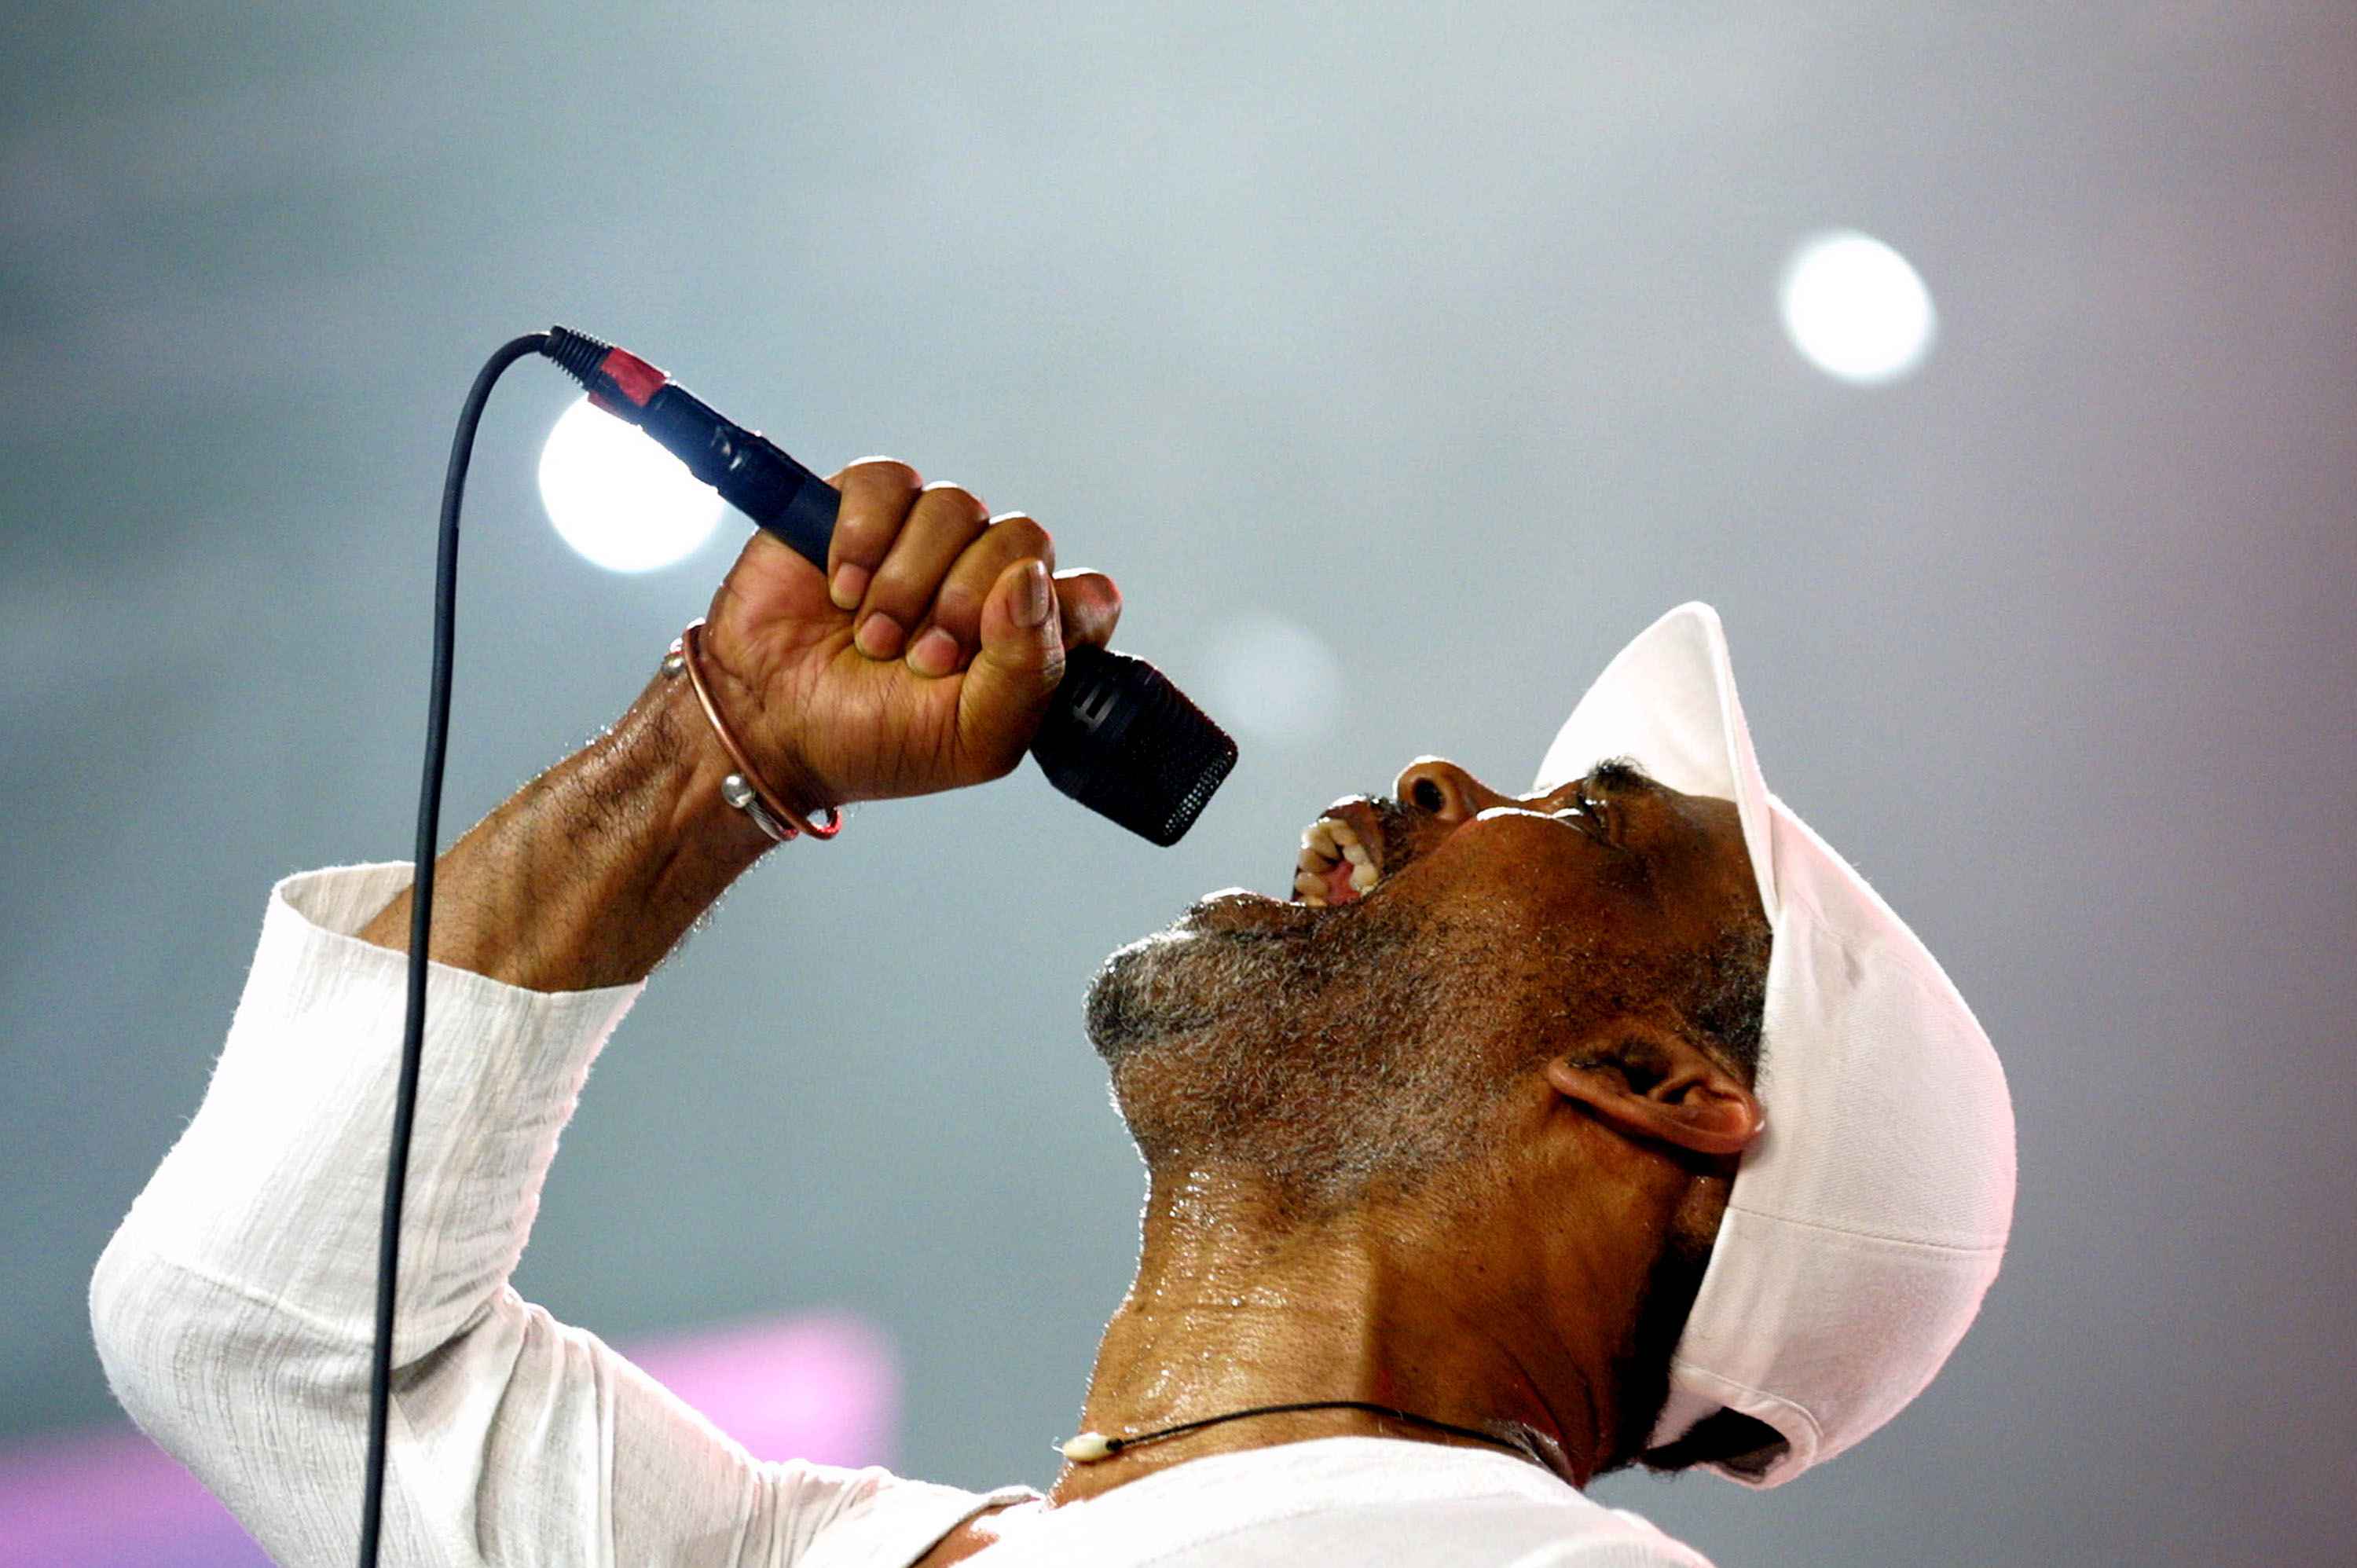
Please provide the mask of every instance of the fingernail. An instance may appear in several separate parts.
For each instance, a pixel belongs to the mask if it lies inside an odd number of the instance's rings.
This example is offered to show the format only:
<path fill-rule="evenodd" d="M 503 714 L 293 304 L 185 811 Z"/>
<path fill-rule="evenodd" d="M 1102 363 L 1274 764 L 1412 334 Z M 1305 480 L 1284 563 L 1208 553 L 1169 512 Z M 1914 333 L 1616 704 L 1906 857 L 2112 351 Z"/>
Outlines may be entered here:
<path fill-rule="evenodd" d="M 872 615 L 859 626 L 855 637 L 855 644 L 862 653 L 873 659 L 885 660 L 898 656 L 905 639 L 905 629 L 889 615 L 879 611 Z"/>
<path fill-rule="evenodd" d="M 1044 564 L 1037 559 L 1025 563 L 1022 583 L 1014 607 L 1017 624 L 1028 628 L 1038 628 L 1046 621 L 1051 600 L 1051 587 Z"/>
<path fill-rule="evenodd" d="M 908 655 L 909 663 L 920 673 L 931 677 L 943 676 L 953 671 L 958 664 L 961 650 L 955 638 L 938 626 L 928 629 L 916 639 Z"/>
<path fill-rule="evenodd" d="M 830 597 L 833 604 L 839 609 L 854 609 L 861 603 L 872 576 L 867 569 L 852 563 L 845 562 L 838 564 L 830 584 Z"/>

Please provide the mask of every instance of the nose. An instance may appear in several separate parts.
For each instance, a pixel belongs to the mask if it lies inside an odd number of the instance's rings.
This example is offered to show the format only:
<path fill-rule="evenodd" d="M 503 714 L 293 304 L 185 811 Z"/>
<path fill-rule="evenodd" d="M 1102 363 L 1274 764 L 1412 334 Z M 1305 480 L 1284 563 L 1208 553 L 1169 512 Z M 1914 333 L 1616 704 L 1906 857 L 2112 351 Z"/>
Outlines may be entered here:
<path fill-rule="evenodd" d="M 1393 789 L 1394 797 L 1411 810 L 1446 826 L 1455 827 L 1493 806 L 1511 803 L 1510 799 L 1497 793 L 1458 765 L 1441 757 L 1428 756 L 1416 759 L 1399 774 Z"/>

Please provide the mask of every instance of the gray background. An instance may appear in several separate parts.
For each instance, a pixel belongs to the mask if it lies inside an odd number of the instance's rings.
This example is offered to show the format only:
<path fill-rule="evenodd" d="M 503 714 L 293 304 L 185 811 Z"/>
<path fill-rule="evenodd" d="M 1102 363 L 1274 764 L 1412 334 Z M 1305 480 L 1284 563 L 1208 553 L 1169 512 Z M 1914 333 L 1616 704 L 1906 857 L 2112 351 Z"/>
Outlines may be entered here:
<path fill-rule="evenodd" d="M 557 1170 L 523 1283 L 562 1314 L 615 1336 L 832 1304 L 888 1325 L 909 1360 L 903 1464 L 963 1484 L 1042 1477 L 1130 1259 L 1140 1177 L 1078 1029 L 1078 996 L 1097 958 L 1222 882 L 1282 888 L 1298 826 L 1427 749 L 1517 783 L 1600 660 L 1664 607 L 1705 596 L 1726 613 L 1768 777 L 1913 920 L 1984 1015 L 2017 1086 L 2024 1176 L 2015 1251 L 1981 1322 L 1934 1389 L 1867 1447 L 1776 1494 L 1631 1478 L 1603 1488 L 1734 1564 L 2346 1563 L 2357 1499 L 2349 1023 L 2357 993 L 2350 507 L 2357 492 L 2357 22 L 2324 0 L 2026 5 L 544 5 L 339 7 L 194 0 L 167 6 L 11 5 L 0 41 L 0 1438 L 69 1429 L 109 1414 L 81 1312 L 88 1265 L 201 1091 L 271 880 L 307 865 L 404 854 L 424 685 L 430 512 L 458 394 L 493 343 L 555 318 L 628 343 L 821 465 L 887 449 L 1041 517 L 1129 593 L 1124 644 L 1209 681 L 1230 621 L 1275 610 L 1323 637 L 1346 671 L 1327 727 L 1262 740 L 1186 845 L 1157 853 L 1063 804 L 1032 773 L 967 796 L 866 811 L 836 845 L 775 856 L 664 975 L 601 1066 Z M 726 562 L 737 527 L 675 570 L 621 579 L 572 558 L 538 512 L 532 463 L 565 392 L 548 371 L 516 375 L 488 420 L 470 516 L 451 822 L 463 822 L 618 712 Z M 1770 290 L 1790 245 L 1833 223 L 1881 234 L 1925 273 L 1945 336 L 1921 376 L 1865 392 L 1806 369 L 1780 336 Z"/>

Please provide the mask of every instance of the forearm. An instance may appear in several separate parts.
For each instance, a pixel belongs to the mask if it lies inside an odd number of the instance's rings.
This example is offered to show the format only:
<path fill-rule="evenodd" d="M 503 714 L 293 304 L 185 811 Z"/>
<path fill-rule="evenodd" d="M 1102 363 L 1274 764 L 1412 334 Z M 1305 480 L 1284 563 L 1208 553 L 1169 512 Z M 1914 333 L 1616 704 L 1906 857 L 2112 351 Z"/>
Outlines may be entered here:
<path fill-rule="evenodd" d="M 405 866 L 354 867 L 293 877 L 274 893 L 243 996 L 204 1103 L 110 1244 L 92 1282 L 91 1313 L 99 1354 L 125 1408 L 245 1516 L 281 1562 L 350 1561 L 349 1552 L 315 1549 L 353 1520 L 390 1110 L 402 1031 L 403 958 L 354 935 L 406 878 Z M 404 1372 L 403 1443 L 434 1441 L 464 1464 L 469 1439 L 452 1423 L 479 1419 L 487 1402 L 452 1391 L 495 1382 L 521 1352 L 522 1306 L 501 1290 L 528 1234 L 543 1177 L 590 1062 L 635 993 L 633 987 L 541 993 L 439 966 L 430 974 L 425 1074 L 413 1149 L 394 1356 Z M 404 1561 L 443 1560 L 423 1551 L 393 1553 Z"/>
<path fill-rule="evenodd" d="M 528 784 L 459 839 L 438 861 L 430 952 L 435 961 L 533 991 L 563 993 L 632 983 L 644 978 L 737 875 L 771 844 L 757 826 L 721 800 L 718 782 L 729 768 L 683 676 L 659 674 L 610 731 Z M 408 949 L 412 897 L 404 892 L 360 931 L 363 940 L 402 952 Z"/>

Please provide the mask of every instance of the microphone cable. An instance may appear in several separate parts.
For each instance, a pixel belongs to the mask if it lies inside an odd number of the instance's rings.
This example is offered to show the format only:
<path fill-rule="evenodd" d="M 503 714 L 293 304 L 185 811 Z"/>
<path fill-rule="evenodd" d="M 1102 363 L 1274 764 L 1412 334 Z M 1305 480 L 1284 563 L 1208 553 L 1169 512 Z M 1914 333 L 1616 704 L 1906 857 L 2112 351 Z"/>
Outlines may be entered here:
<path fill-rule="evenodd" d="M 513 338 L 496 350 L 479 371 L 462 407 L 447 467 L 439 517 L 426 736 L 416 817 L 404 1020 L 380 1229 L 360 1555 L 361 1568 L 376 1568 L 382 1522 L 401 1224 L 422 1061 L 435 871 L 450 712 L 455 642 L 456 585 L 461 504 L 478 426 L 493 387 L 510 366 L 545 349 L 548 335 L 535 332 Z"/>

